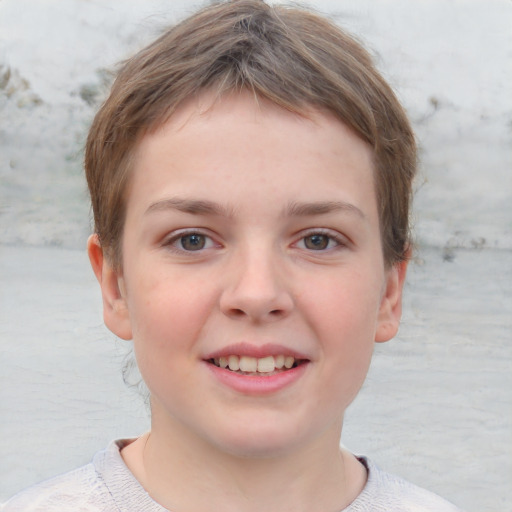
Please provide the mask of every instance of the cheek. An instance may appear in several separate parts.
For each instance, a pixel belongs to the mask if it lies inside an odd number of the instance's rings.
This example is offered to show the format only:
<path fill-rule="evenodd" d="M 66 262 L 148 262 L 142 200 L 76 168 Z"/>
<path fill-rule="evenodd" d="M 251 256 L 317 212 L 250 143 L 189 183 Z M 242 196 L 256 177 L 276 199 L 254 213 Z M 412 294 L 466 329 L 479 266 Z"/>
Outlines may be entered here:
<path fill-rule="evenodd" d="M 361 387 L 369 367 L 373 351 L 380 295 L 378 281 L 366 280 L 360 275 L 354 275 L 353 279 L 334 277 L 323 283 L 318 283 L 318 290 L 322 289 L 322 294 L 309 294 L 307 301 L 303 301 L 303 307 L 308 316 L 308 321 L 318 339 L 322 367 L 321 374 L 330 376 L 332 394 L 339 395 L 344 407 L 351 402 Z"/>
<path fill-rule="evenodd" d="M 149 275 L 143 282 L 138 283 L 137 289 L 131 296 L 136 298 L 129 305 L 135 351 L 139 364 L 158 367 L 173 365 L 184 359 L 197 357 L 197 343 L 212 307 L 212 294 L 202 287 L 204 293 L 198 294 L 196 288 L 189 283 L 183 287 L 179 279 L 151 279 Z M 136 300 L 143 297 L 145 300 Z"/>
<path fill-rule="evenodd" d="M 198 357 L 195 342 L 199 336 L 201 325 L 200 317 L 201 311 L 200 305 L 195 300 L 195 308 L 185 297 L 168 293 L 164 294 L 155 293 L 151 298 L 137 308 L 137 313 L 133 330 L 133 339 L 135 358 L 142 377 L 152 396 L 157 397 L 165 401 L 168 397 L 186 396 L 186 373 L 190 368 L 190 361 Z"/>
<path fill-rule="evenodd" d="M 381 285 L 379 280 L 363 273 L 352 273 L 346 275 L 335 273 L 316 282 L 314 287 L 307 290 L 303 289 L 301 293 L 304 312 L 310 316 L 310 321 L 326 333 L 327 338 L 336 337 L 345 342 L 360 340 L 363 336 L 369 336 L 372 343 L 376 328 L 381 294 Z M 349 332 L 353 336 L 348 336 Z"/>

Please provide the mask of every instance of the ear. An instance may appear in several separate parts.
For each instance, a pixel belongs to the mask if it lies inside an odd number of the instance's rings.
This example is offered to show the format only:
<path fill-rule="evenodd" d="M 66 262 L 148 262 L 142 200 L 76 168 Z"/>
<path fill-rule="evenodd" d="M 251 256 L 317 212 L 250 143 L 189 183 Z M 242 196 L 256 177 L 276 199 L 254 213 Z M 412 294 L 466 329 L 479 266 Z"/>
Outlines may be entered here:
<path fill-rule="evenodd" d="M 386 285 L 381 301 L 375 337 L 375 342 L 386 342 L 393 338 L 397 333 L 399 328 L 402 311 L 402 294 L 408 262 L 408 260 L 394 264 L 387 272 Z"/>
<path fill-rule="evenodd" d="M 126 302 L 124 284 L 122 273 L 114 269 L 109 259 L 104 253 L 97 235 L 94 234 L 89 237 L 87 245 L 88 255 L 95 275 L 100 285 L 103 302 L 103 315 L 105 324 L 114 334 L 123 339 L 128 340 L 132 338 L 132 333 L 129 313 Z"/>

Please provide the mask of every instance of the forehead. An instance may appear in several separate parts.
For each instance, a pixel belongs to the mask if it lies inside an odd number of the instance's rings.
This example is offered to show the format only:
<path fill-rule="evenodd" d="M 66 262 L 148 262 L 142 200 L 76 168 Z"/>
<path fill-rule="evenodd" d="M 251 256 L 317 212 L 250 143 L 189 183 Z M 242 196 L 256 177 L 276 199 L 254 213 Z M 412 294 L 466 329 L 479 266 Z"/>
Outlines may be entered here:
<path fill-rule="evenodd" d="M 151 135 L 173 131 L 177 134 L 189 124 L 194 124 L 194 130 L 205 124 L 214 123 L 233 122 L 233 112 L 237 118 L 233 126 L 257 124 L 270 116 L 278 117 L 282 121 L 286 121 L 297 126 L 301 125 L 305 130 L 319 127 L 326 128 L 331 127 L 335 130 L 363 142 L 368 148 L 372 147 L 365 142 L 334 113 L 325 108 L 310 104 L 291 104 L 291 108 L 286 108 L 256 92 L 245 89 L 237 91 L 229 90 L 225 92 L 217 92 L 211 89 L 206 89 L 198 94 L 190 97 L 177 105 L 170 116 L 165 118 L 164 122 L 159 122 L 153 127 L 149 127 L 148 133 L 142 136 L 137 145 L 136 151 Z"/>
<path fill-rule="evenodd" d="M 152 196 L 182 194 L 195 183 L 203 196 L 211 195 L 214 188 L 218 196 L 221 189 L 207 186 L 222 182 L 224 186 L 223 198 L 235 200 L 242 190 L 255 192 L 273 183 L 274 187 L 298 196 L 297 200 L 324 200 L 330 195 L 332 200 L 338 200 L 328 191 L 335 188 L 339 194 L 344 187 L 353 188 L 358 201 L 364 202 L 368 195 L 374 196 L 372 149 L 332 114 L 310 107 L 301 115 L 286 110 L 246 91 L 217 98 L 212 93 L 206 93 L 181 105 L 166 123 L 142 138 L 135 155 L 131 191 L 144 192 Z M 314 199 L 313 194 L 323 196 Z"/>

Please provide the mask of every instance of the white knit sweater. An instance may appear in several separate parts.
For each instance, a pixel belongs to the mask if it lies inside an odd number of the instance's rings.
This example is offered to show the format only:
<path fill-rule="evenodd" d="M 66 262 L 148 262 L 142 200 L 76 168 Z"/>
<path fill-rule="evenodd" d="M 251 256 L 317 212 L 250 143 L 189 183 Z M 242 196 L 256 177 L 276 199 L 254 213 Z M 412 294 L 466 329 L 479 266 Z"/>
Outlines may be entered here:
<path fill-rule="evenodd" d="M 135 478 L 125 464 L 120 454 L 120 449 L 127 444 L 127 440 L 120 440 L 111 443 L 107 449 L 96 454 L 91 463 L 75 470 L 44 482 L 19 493 L 1 507 L 1 512 L 165 512 L 169 512 L 151 498 Z M 361 494 L 346 508 L 342 512 L 461 512 L 457 508 L 431 492 L 422 489 L 397 477 L 382 471 L 365 458 L 359 458 L 368 469 L 368 480 Z"/>

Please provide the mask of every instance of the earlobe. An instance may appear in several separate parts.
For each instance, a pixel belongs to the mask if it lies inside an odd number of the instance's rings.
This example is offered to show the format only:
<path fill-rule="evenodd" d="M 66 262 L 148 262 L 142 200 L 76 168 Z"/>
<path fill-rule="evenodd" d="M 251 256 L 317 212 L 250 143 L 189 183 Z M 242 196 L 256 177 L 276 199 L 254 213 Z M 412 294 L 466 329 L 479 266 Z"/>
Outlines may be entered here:
<path fill-rule="evenodd" d="M 92 268 L 100 286 L 102 294 L 103 306 L 103 314 L 105 325 L 117 336 L 123 339 L 127 340 L 132 338 L 132 334 L 129 313 L 127 306 L 125 293 L 123 285 L 123 278 L 119 271 L 115 270 L 108 258 L 104 253 L 97 234 L 93 234 L 88 238 L 87 249 Z"/>
<path fill-rule="evenodd" d="M 399 328 L 402 311 L 402 295 L 408 262 L 407 260 L 395 264 L 388 271 L 385 290 L 381 301 L 375 337 L 375 342 L 386 342 L 393 338 L 397 333 Z"/>

